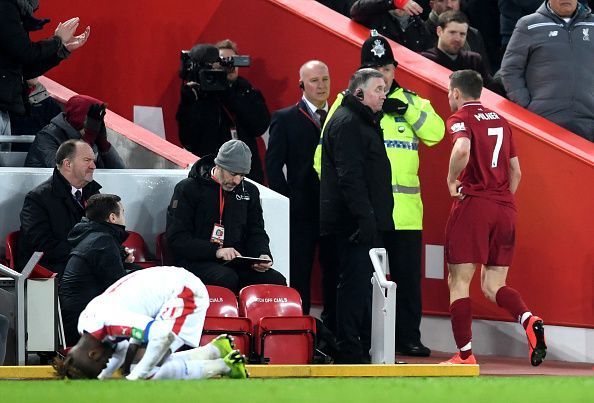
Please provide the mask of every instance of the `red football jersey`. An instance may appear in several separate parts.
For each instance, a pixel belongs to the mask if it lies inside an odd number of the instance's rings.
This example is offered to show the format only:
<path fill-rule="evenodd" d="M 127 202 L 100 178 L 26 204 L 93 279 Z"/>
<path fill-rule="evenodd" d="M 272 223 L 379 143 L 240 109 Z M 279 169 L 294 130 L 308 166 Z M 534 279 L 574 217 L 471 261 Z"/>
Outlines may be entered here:
<path fill-rule="evenodd" d="M 453 144 L 459 137 L 466 137 L 470 139 L 471 145 L 470 155 L 468 164 L 461 174 L 460 178 L 463 194 L 483 197 L 505 203 L 513 203 L 513 196 L 509 189 L 510 159 L 516 156 L 512 133 L 507 121 L 496 113 L 477 102 L 465 103 L 455 114 L 448 119 L 446 127 L 452 138 Z"/>

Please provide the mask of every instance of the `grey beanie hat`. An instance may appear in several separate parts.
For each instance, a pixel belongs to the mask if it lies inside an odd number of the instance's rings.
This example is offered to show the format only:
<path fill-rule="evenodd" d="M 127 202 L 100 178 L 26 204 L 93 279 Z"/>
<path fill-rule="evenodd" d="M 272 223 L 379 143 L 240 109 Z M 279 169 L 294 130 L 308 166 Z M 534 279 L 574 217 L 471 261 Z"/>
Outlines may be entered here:
<path fill-rule="evenodd" d="M 250 171 L 252 154 L 250 149 L 243 141 L 234 139 L 226 142 L 221 146 L 214 161 L 216 165 L 230 172 L 238 174 L 248 174 Z"/>

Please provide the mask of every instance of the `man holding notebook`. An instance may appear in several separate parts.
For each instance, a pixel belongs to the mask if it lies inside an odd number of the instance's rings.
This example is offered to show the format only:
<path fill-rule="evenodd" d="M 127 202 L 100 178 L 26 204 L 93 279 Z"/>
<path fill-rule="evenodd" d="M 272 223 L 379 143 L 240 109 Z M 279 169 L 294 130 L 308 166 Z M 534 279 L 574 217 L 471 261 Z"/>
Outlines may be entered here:
<path fill-rule="evenodd" d="M 230 140 L 222 145 L 217 154 L 203 157 L 192 168 L 188 177 L 176 185 L 168 210 L 167 217 L 166 241 L 175 259 L 175 264 L 184 267 L 199 277 L 205 284 L 222 286 L 237 292 L 247 285 L 264 283 L 286 285 L 286 281 L 283 275 L 272 268 L 272 261 L 269 245 L 269 238 L 265 231 L 262 210 L 258 188 L 251 183 L 244 181 L 245 175 L 249 173 L 251 165 L 251 152 L 247 145 L 239 140 Z M 238 257 L 247 257 L 261 258 L 254 263 Z"/>

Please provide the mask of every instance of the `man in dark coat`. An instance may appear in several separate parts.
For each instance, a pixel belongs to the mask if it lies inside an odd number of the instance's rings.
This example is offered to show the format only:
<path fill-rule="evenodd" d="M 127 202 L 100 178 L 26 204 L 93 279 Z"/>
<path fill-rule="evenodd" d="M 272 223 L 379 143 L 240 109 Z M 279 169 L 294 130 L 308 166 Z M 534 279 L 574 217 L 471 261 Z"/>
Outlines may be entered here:
<path fill-rule="evenodd" d="M 232 68 L 227 75 L 227 86 L 224 90 L 212 91 L 207 91 L 200 88 L 200 84 L 193 79 L 186 77 L 181 89 L 181 97 L 176 116 L 179 129 L 179 139 L 184 148 L 201 157 L 215 153 L 224 142 L 231 139 L 240 139 L 249 146 L 253 156 L 249 178 L 263 184 L 264 178 L 262 165 L 259 157 L 256 139 L 265 133 L 270 123 L 270 115 L 261 92 L 252 86 L 249 81 L 239 76 L 237 68 Z M 223 41 L 217 46 L 200 44 L 193 47 L 190 51 L 190 56 L 195 63 L 200 66 L 200 70 L 211 69 L 223 69 L 219 66 L 220 54 L 224 57 L 229 53 L 238 53 L 232 50 L 234 44 L 228 46 L 229 41 Z"/>
<path fill-rule="evenodd" d="M 420 53 L 425 57 L 453 71 L 469 69 L 476 71 L 482 76 L 485 87 L 505 97 L 505 91 L 501 82 L 494 79 L 489 72 L 489 70 L 479 53 L 462 49 L 469 31 L 469 23 L 466 15 L 459 11 L 450 10 L 443 13 L 439 16 L 437 29 L 438 41 L 436 46 Z"/>
<path fill-rule="evenodd" d="M 454 11 L 460 11 L 460 0 L 434 0 L 430 2 L 431 11 L 425 23 L 425 26 L 431 38 L 426 49 L 436 46 L 438 40 L 437 29 L 439 16 L 444 12 L 453 10 Z M 491 65 L 482 35 L 476 28 L 469 26 L 466 40 L 463 45 L 463 50 L 476 52 L 480 54 L 486 67 Z M 488 72 L 490 72 L 490 66 Z"/>
<path fill-rule="evenodd" d="M 329 234 L 335 236 L 339 261 L 339 282 L 337 294 L 337 335 L 339 354 L 336 361 L 340 363 L 362 363 L 369 362 L 371 327 L 371 311 L 372 289 L 370 281 L 373 269 L 368 253 L 370 248 L 381 246 L 381 236 L 384 231 L 395 230 L 392 217 L 393 203 L 390 163 L 384 146 L 383 133 L 380 125 L 382 106 L 385 99 L 385 82 L 381 73 L 372 69 L 361 69 L 354 74 L 349 84 L 349 91 L 338 108 L 324 128 L 322 147 L 320 203 L 320 225 L 321 235 Z"/>
<path fill-rule="evenodd" d="M 243 180 L 251 165 L 251 151 L 241 140 L 230 140 L 222 145 L 216 157 L 209 155 L 199 160 L 192 168 L 188 177 L 176 185 L 167 214 L 166 240 L 174 257 L 176 265 L 186 268 L 200 278 L 205 284 L 222 286 L 230 289 L 237 293 L 245 286 L 253 284 L 287 284 L 284 276 L 273 269 L 269 244 L 269 238 L 265 230 L 259 191 L 256 186 Z M 231 261 L 238 256 L 262 258 L 269 261 L 251 265 L 237 266 Z"/>
<path fill-rule="evenodd" d="M 86 215 L 69 233 L 68 240 L 73 248 L 59 285 L 59 297 L 67 346 L 75 345 L 80 337 L 77 328 L 78 319 L 80 314 L 91 300 L 102 293 L 110 286 L 126 274 L 124 262 L 133 263 L 134 256 L 121 246 L 128 236 L 125 227 L 124 209 L 119 196 L 108 194 L 98 194 L 90 197 L 85 210 Z"/>
<path fill-rule="evenodd" d="M 73 36 L 79 24 L 79 18 L 74 18 L 59 24 L 53 37 L 42 41 L 32 42 L 29 37 L 29 31 L 41 29 L 49 20 L 37 20 L 32 13 L 38 8 L 39 0 L 0 0 L 0 135 L 11 135 L 8 113 L 24 114 L 26 110 L 25 105 L 28 97 L 26 84 L 24 80 L 40 76 L 69 56 L 71 52 L 85 44 L 90 32 L 89 26 L 80 36 Z"/>
<path fill-rule="evenodd" d="M 17 267 L 21 271 L 33 252 L 38 251 L 45 252 L 40 264 L 57 273 L 61 276 L 71 250 L 71 246 L 67 240 L 68 233 L 84 217 L 84 206 L 89 197 L 99 192 L 101 186 L 93 180 L 93 174 L 95 169 L 94 154 L 90 146 L 82 140 L 69 140 L 60 146 L 56 155 L 56 167 L 51 178 L 42 183 L 26 195 L 20 215 L 21 224 L 18 251 Z"/>
<path fill-rule="evenodd" d="M 427 48 L 430 46 L 431 38 L 425 27 L 421 18 L 418 14 L 422 13 L 422 8 L 415 2 L 411 0 L 397 0 L 393 1 L 379 0 L 358 0 L 352 5 L 351 12 L 351 16 L 353 20 L 369 28 L 375 29 L 384 36 L 395 41 L 413 51 L 418 52 Z"/>
<path fill-rule="evenodd" d="M 125 165 L 118 153 L 108 140 L 104 118 L 106 105 L 101 101 L 86 95 L 75 95 L 68 100 L 65 107 L 65 111 L 59 114 L 37 134 L 30 148 L 25 161 L 25 167 L 55 167 L 56 152 L 61 144 L 70 139 L 81 139 L 90 145 L 97 156 L 95 163 L 98 169 L 124 169 Z"/>
<path fill-rule="evenodd" d="M 290 284 L 300 292 L 304 313 L 309 315 L 311 274 L 316 246 L 320 242 L 320 262 L 322 266 L 324 289 L 324 309 L 323 320 L 328 315 L 333 316 L 328 320 L 335 321 L 333 314 L 336 296 L 336 283 L 335 262 L 327 240 L 319 240 L 319 179 L 313 167 L 313 157 L 328 110 L 327 100 L 330 92 L 330 77 L 327 65 L 320 61 L 312 60 L 300 66 L 299 85 L 303 92 L 301 100 L 296 104 L 278 111 L 273 114 L 270 130 L 270 137 L 266 154 L 266 169 L 270 188 L 290 199 Z M 329 327 L 334 330 L 335 326 L 329 322 Z M 286 174 L 282 171 L 286 165 Z"/>

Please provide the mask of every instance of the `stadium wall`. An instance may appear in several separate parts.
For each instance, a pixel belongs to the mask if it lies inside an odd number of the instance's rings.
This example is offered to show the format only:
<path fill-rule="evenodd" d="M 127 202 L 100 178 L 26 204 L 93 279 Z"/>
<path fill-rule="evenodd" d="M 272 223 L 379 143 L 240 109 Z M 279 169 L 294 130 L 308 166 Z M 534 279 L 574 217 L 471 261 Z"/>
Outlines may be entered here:
<path fill-rule="evenodd" d="M 296 102 L 300 96 L 297 73 L 299 66 L 308 59 L 321 59 L 329 64 L 333 85 L 333 96 L 346 87 L 348 79 L 359 63 L 359 48 L 368 35 L 366 29 L 312 1 L 300 0 L 203 0 L 199 2 L 181 0 L 164 5 L 161 1 L 126 2 L 106 0 L 100 4 L 56 0 L 42 3 L 38 16 L 51 17 L 53 24 L 72 16 L 80 16 L 82 24 L 92 26 L 91 38 L 86 46 L 73 54 L 69 60 L 50 72 L 49 76 L 79 92 L 105 99 L 116 113 L 131 119 L 133 105 L 162 106 L 168 140 L 177 143 L 175 116 L 180 82 L 177 73 L 180 49 L 187 49 L 196 43 L 212 42 L 228 37 L 239 42 L 240 53 L 252 55 L 252 65 L 240 73 L 262 89 L 271 111 Z M 510 273 L 510 283 L 522 292 L 529 306 L 550 324 L 594 328 L 594 247 L 594 220 L 590 201 L 594 199 L 594 145 L 487 91 L 483 97 L 483 103 L 508 118 L 513 127 L 523 172 L 523 179 L 516 199 L 519 211 L 516 258 Z M 444 242 L 444 228 L 451 202 L 445 185 L 450 145 L 447 139 L 432 149 L 421 147 L 421 180 L 426 213 L 424 239 L 427 250 L 423 281 L 425 314 L 444 315 L 448 313 L 447 273 L 440 252 Z M 445 118 L 449 115 L 446 93 L 449 71 L 394 43 L 395 56 L 400 62 L 395 78 L 404 86 L 431 100 L 438 113 Z M 472 290 L 475 317 L 505 321 L 510 319 L 505 312 L 483 299 L 477 281 Z M 52 33 L 48 27 L 40 36 Z"/>

